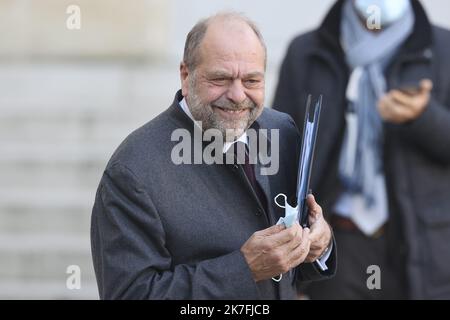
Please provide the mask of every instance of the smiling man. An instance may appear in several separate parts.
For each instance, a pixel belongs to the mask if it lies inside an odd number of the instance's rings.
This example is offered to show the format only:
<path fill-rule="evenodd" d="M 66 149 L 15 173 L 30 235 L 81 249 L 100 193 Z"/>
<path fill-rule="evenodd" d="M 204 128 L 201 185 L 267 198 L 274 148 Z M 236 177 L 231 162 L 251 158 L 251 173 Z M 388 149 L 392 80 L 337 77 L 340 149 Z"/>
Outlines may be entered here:
<path fill-rule="evenodd" d="M 260 33 L 253 23 L 243 16 L 233 13 L 222 13 L 198 22 L 187 36 L 183 61 L 180 66 L 180 73 L 182 90 L 177 93 L 171 106 L 163 113 L 130 135 L 115 152 L 107 166 L 99 186 L 93 210 L 91 236 L 94 265 L 101 298 L 106 299 L 291 299 L 296 297 L 296 285 L 302 281 L 324 279 L 334 274 L 336 260 L 330 227 L 324 220 L 321 209 L 312 196 L 308 200 L 310 211 L 310 228 L 303 228 L 296 224 L 288 228 L 275 223 L 285 212 L 273 205 L 274 196 L 280 193 L 295 195 L 297 169 L 294 160 L 298 157 L 299 136 L 293 121 L 285 114 L 263 108 L 266 49 Z M 245 158 L 242 163 L 178 164 L 173 162 L 174 132 L 181 129 L 191 133 L 195 153 L 196 135 L 214 129 L 222 139 L 221 157 L 231 154 L 238 145 L 245 150 Z M 260 175 L 261 163 L 252 164 L 249 155 L 251 131 L 256 132 L 258 146 L 266 144 L 270 150 L 277 150 L 281 168 L 274 175 Z M 200 153 L 209 145 L 202 138 Z"/>

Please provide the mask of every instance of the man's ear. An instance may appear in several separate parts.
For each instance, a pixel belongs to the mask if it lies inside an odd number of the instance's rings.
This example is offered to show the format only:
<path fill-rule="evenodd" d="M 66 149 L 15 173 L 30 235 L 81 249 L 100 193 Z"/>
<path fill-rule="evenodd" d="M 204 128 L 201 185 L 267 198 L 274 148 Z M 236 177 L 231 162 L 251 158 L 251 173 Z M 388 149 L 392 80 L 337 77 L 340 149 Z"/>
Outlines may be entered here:
<path fill-rule="evenodd" d="M 180 74 L 181 86 L 182 94 L 185 98 L 187 96 L 189 87 L 189 71 L 185 63 L 181 61 L 180 66 Z"/>

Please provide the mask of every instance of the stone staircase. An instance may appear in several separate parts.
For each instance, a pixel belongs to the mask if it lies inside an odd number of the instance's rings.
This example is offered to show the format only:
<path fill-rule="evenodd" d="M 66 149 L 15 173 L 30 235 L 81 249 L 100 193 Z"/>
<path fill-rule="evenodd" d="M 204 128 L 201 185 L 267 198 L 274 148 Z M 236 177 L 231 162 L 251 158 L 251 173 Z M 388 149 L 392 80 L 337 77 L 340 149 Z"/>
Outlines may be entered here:
<path fill-rule="evenodd" d="M 31 63 L 0 64 L 0 299 L 97 299 L 98 295 L 92 263 L 89 238 L 90 216 L 96 189 L 104 168 L 111 154 L 126 135 L 152 118 L 171 103 L 175 90 L 179 87 L 176 68 L 129 63 Z M 66 268 L 71 265 L 78 265 L 81 270 L 81 289 L 68 290 Z"/>
<path fill-rule="evenodd" d="M 167 108 L 179 86 L 177 63 L 152 65 L 120 62 L 26 63 L 4 63 L 0 64 L 0 299 L 97 299 L 98 295 L 92 263 L 90 248 L 90 216 L 96 190 L 104 168 L 113 151 L 128 134 Z M 78 265 L 81 269 L 81 290 L 69 290 L 66 286 L 66 268 L 71 265 Z M 275 68 L 270 68 L 267 77 L 267 101 L 270 102 L 274 82 Z"/>

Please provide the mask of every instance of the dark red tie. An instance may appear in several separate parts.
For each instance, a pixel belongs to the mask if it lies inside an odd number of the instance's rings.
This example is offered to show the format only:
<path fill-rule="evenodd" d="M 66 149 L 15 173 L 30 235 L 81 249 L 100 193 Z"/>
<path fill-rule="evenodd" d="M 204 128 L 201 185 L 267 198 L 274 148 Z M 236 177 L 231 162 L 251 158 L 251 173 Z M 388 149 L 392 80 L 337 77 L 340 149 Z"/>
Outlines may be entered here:
<path fill-rule="evenodd" d="M 252 187 L 259 199 L 265 210 L 267 211 L 267 204 L 265 195 L 259 183 L 257 182 L 254 170 L 254 164 L 250 163 L 249 158 L 247 146 L 244 142 L 236 142 L 234 147 L 234 151 L 236 155 L 237 163 L 242 165 L 245 173 Z M 242 155 L 244 155 L 245 159 L 242 159 Z"/>

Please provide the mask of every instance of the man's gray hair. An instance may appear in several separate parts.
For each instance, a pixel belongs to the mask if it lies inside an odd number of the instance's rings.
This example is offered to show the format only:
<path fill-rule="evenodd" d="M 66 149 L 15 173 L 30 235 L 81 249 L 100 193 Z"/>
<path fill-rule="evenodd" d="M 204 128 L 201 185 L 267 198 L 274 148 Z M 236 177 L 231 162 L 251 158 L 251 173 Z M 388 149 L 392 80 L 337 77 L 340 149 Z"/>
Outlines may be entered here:
<path fill-rule="evenodd" d="M 192 71 L 196 68 L 199 63 L 199 55 L 198 50 L 201 43 L 206 33 L 208 27 L 210 23 L 217 19 L 232 19 L 244 22 L 252 29 L 258 38 L 264 50 L 265 61 L 264 64 L 266 64 L 267 56 L 267 51 L 265 43 L 261 33 L 259 29 L 253 21 L 241 13 L 231 11 L 229 12 L 220 12 L 214 15 L 204 19 L 200 20 L 191 30 L 188 34 L 185 43 L 183 61 L 186 65 L 188 69 Z"/>

